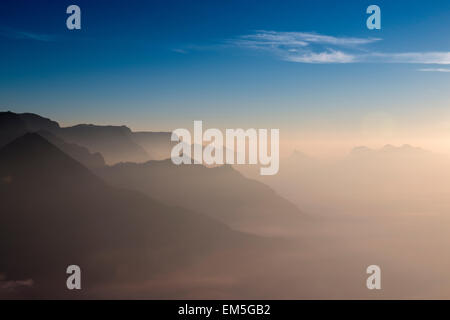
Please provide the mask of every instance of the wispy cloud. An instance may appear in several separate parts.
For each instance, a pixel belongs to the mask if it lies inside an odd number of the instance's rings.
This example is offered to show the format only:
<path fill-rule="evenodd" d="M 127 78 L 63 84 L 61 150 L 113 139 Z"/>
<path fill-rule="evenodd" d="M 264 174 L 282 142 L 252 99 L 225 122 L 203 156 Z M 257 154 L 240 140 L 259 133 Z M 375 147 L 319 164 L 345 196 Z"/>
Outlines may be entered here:
<path fill-rule="evenodd" d="M 405 53 L 373 53 L 368 57 L 375 61 L 394 63 L 402 63 L 425 64 L 440 64 L 445 65 L 450 64 L 450 52 L 409 52 Z"/>
<path fill-rule="evenodd" d="M 0 36 L 2 36 L 8 38 L 22 40 L 30 40 L 46 42 L 52 42 L 57 40 L 57 37 L 54 35 L 39 33 L 24 31 L 20 30 L 16 30 L 8 28 L 0 28 Z"/>
<path fill-rule="evenodd" d="M 353 55 L 345 53 L 341 51 L 331 50 L 331 49 L 325 52 L 316 53 L 312 52 L 301 52 L 303 53 L 292 55 L 294 54 L 286 55 L 284 58 L 284 60 L 295 62 L 306 63 L 347 63 L 356 62 L 357 57 Z"/>
<path fill-rule="evenodd" d="M 228 40 L 229 44 L 242 48 L 257 50 L 263 50 L 271 53 L 283 60 L 302 63 L 349 63 L 356 62 L 359 58 L 355 52 L 360 54 L 362 50 L 361 46 L 382 40 L 377 38 L 338 37 L 307 32 L 281 32 L 260 30 L 252 34 L 242 36 L 235 39 Z"/>
<path fill-rule="evenodd" d="M 450 69 L 442 68 L 424 68 L 422 69 L 418 69 L 418 71 L 427 72 L 450 72 Z"/>
<path fill-rule="evenodd" d="M 367 49 L 367 45 L 377 43 L 383 39 L 375 38 L 338 37 L 306 32 L 281 32 L 260 30 L 254 33 L 238 37 L 227 41 L 230 45 L 241 48 L 269 52 L 280 59 L 293 62 L 304 63 L 350 63 L 363 62 L 396 63 L 433 64 L 450 64 L 450 52 L 419 52 L 387 53 L 379 52 Z"/>
<path fill-rule="evenodd" d="M 312 44 L 319 44 L 343 46 L 352 46 L 366 44 L 382 40 L 379 38 L 364 38 L 342 37 L 337 37 L 305 32 L 281 32 L 260 30 L 255 32 L 254 34 L 244 35 L 236 39 L 230 41 L 238 45 L 257 47 L 283 47 L 283 46 L 295 48 L 308 46 Z"/>

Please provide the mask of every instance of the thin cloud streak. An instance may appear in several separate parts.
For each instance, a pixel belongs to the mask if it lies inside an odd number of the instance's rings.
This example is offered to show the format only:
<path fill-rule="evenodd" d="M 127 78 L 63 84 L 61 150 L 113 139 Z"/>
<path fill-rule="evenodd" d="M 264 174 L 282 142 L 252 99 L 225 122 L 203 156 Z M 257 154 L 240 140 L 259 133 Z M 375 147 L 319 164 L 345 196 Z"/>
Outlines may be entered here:
<path fill-rule="evenodd" d="M 400 63 L 423 64 L 450 64 L 450 52 L 416 52 L 394 53 L 386 53 L 367 50 L 364 46 L 381 41 L 382 39 L 374 38 L 337 37 L 313 33 L 301 32 L 281 32 L 260 30 L 252 34 L 244 35 L 234 39 L 228 40 L 227 43 L 233 46 L 245 49 L 264 51 L 276 56 L 282 60 L 300 63 L 355 63 L 359 62 L 372 63 Z"/>
<path fill-rule="evenodd" d="M 356 57 L 352 55 L 345 53 L 341 51 L 329 50 L 331 51 L 318 53 L 310 52 L 304 53 L 297 55 L 290 55 L 286 56 L 284 60 L 293 62 L 306 63 L 350 63 L 355 62 Z"/>
<path fill-rule="evenodd" d="M 420 69 L 417 71 L 426 72 L 450 72 L 450 69 L 440 68 L 423 68 L 425 69 Z"/>
<path fill-rule="evenodd" d="M 440 64 L 445 65 L 450 64 L 450 52 L 410 52 L 406 53 L 388 53 L 390 54 L 382 53 L 374 53 L 369 56 L 373 58 L 374 62 L 377 62 L 377 59 L 380 59 L 380 62 L 399 63 L 427 64 Z"/>
<path fill-rule="evenodd" d="M 232 43 L 245 45 L 264 46 L 271 45 L 276 46 L 305 47 L 314 44 L 324 44 L 342 46 L 351 46 L 367 44 L 382 40 L 379 38 L 364 38 L 342 37 L 337 37 L 305 32 L 281 32 L 260 30 L 255 32 L 257 33 L 242 36 L 237 39 L 231 40 Z"/>

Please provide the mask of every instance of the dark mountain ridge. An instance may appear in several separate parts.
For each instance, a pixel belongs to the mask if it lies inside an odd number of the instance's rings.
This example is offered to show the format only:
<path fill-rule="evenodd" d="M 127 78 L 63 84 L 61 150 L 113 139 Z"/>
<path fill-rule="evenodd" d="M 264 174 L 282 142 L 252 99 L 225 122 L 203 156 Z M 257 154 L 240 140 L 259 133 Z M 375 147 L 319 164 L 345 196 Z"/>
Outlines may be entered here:
<path fill-rule="evenodd" d="M 66 142 L 87 148 L 92 153 L 100 153 L 108 164 L 130 161 L 135 162 L 144 162 L 154 158 L 160 159 L 170 155 L 170 133 L 152 132 L 143 132 L 135 133 L 125 126 L 112 126 L 108 125 L 104 126 L 89 124 L 82 124 L 69 127 L 60 127 L 58 123 L 47 118 L 31 113 L 25 113 L 19 114 L 8 111 L 9 112 L 0 112 L 0 147 L 3 146 L 27 132 L 32 132 L 45 131 Z"/>

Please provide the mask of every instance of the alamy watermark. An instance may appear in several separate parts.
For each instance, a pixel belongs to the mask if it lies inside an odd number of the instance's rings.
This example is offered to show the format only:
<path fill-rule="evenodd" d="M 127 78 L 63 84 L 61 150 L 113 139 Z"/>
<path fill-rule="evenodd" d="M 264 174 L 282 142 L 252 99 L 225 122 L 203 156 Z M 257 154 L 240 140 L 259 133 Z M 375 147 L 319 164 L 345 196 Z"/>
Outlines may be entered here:
<path fill-rule="evenodd" d="M 269 134 L 268 129 L 225 129 L 225 136 L 220 129 L 210 128 L 203 132 L 203 121 L 194 121 L 194 126 L 193 139 L 190 131 L 182 128 L 177 129 L 172 132 L 171 140 L 180 142 L 173 147 L 171 154 L 172 162 L 177 165 L 184 164 L 203 164 L 208 165 L 241 164 L 262 165 L 260 172 L 261 175 L 275 175 L 279 169 L 279 129 L 270 129 L 270 141 L 268 140 Z"/>
<path fill-rule="evenodd" d="M 367 14 L 371 14 L 368 18 L 366 22 L 367 28 L 370 30 L 375 30 L 373 29 L 380 30 L 381 28 L 381 10 L 379 6 L 375 5 L 371 5 L 367 8 L 366 12 Z"/>
<path fill-rule="evenodd" d="M 81 268 L 77 265 L 71 265 L 67 267 L 66 272 L 66 273 L 70 275 L 67 279 L 66 283 L 67 289 L 72 290 L 81 290 Z"/>
<path fill-rule="evenodd" d="M 375 289 L 380 290 L 381 288 L 381 268 L 377 265 L 369 265 L 366 270 L 367 274 L 371 275 L 367 278 L 366 285 L 369 290 L 371 290 Z"/>
<path fill-rule="evenodd" d="M 77 5 L 71 5 L 67 7 L 66 12 L 66 13 L 71 15 L 66 19 L 66 25 L 69 30 L 80 30 L 81 28 L 81 10 L 79 6 Z"/>

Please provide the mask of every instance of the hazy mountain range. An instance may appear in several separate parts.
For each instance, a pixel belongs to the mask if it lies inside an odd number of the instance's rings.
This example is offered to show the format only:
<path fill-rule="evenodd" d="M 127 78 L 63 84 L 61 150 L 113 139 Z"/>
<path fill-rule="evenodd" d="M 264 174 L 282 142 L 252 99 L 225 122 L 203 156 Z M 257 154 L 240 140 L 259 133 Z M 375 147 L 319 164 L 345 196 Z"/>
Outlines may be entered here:
<path fill-rule="evenodd" d="M 176 167 L 170 160 L 145 162 L 140 164 L 128 162 L 109 167 L 105 164 L 103 152 L 119 161 L 129 160 L 129 152 L 146 160 L 147 154 L 133 139 L 133 133 L 126 127 L 81 125 L 62 129 L 56 122 L 31 114 L 6 113 L 0 113 L 1 142 L 0 155 L 0 256 L 0 284 L 8 283 L 0 293 L 0 297 L 74 297 L 65 287 L 65 268 L 71 264 L 83 265 L 85 286 L 82 295 L 88 297 L 135 294 L 141 297 L 158 296 L 153 290 L 143 289 L 142 295 L 124 288 L 133 284 L 139 286 L 146 281 L 155 281 L 172 273 L 179 273 L 193 263 L 197 269 L 208 268 L 197 264 L 201 261 L 211 259 L 210 263 L 217 263 L 217 258 L 208 258 L 222 252 L 232 266 L 246 261 L 249 251 L 252 257 L 267 255 L 276 242 L 235 231 L 242 230 L 263 234 L 271 234 L 295 221 L 301 222 L 305 217 L 296 207 L 261 183 L 247 179 L 230 167 L 208 168 L 198 165 Z M 147 141 L 146 149 L 150 148 L 152 143 L 160 144 L 161 150 L 165 134 L 139 133 L 140 141 Z"/>
<path fill-rule="evenodd" d="M 125 127 L 81 125 L 63 129 L 54 121 L 36 115 L 4 112 L 0 116 L 0 298 L 288 298 L 364 298 L 447 297 L 450 291 L 442 291 L 441 283 L 449 283 L 447 250 L 450 201 L 450 162 L 448 157 L 407 145 L 397 147 L 388 145 L 379 149 L 358 146 L 340 159 L 317 159 L 298 151 L 281 160 L 279 173 L 274 176 L 259 176 L 258 166 L 222 166 L 209 168 L 201 165 L 174 165 L 170 159 L 152 160 L 153 156 L 162 158 L 172 148 L 167 133 L 135 133 Z M 386 285 L 379 294 L 365 289 L 366 267 L 374 263 L 381 264 Z M 83 287 L 82 291 L 67 291 L 65 267 L 75 264 L 82 266 Z M 418 284 L 410 279 L 427 279 Z M 143 161 L 131 162 L 131 158 Z"/>
<path fill-rule="evenodd" d="M 404 214 L 447 213 L 450 209 L 450 158 L 446 155 L 434 153 L 420 148 L 407 145 L 398 146 L 386 145 L 378 149 L 373 149 L 363 146 L 352 149 L 346 156 L 335 159 L 318 159 L 297 151 L 280 161 L 280 173 L 271 177 L 262 177 L 258 175 L 254 168 L 247 166 L 234 167 L 246 176 L 260 181 L 266 184 L 282 195 L 313 215 L 325 215 L 350 214 L 360 216 L 371 215 Z"/>

